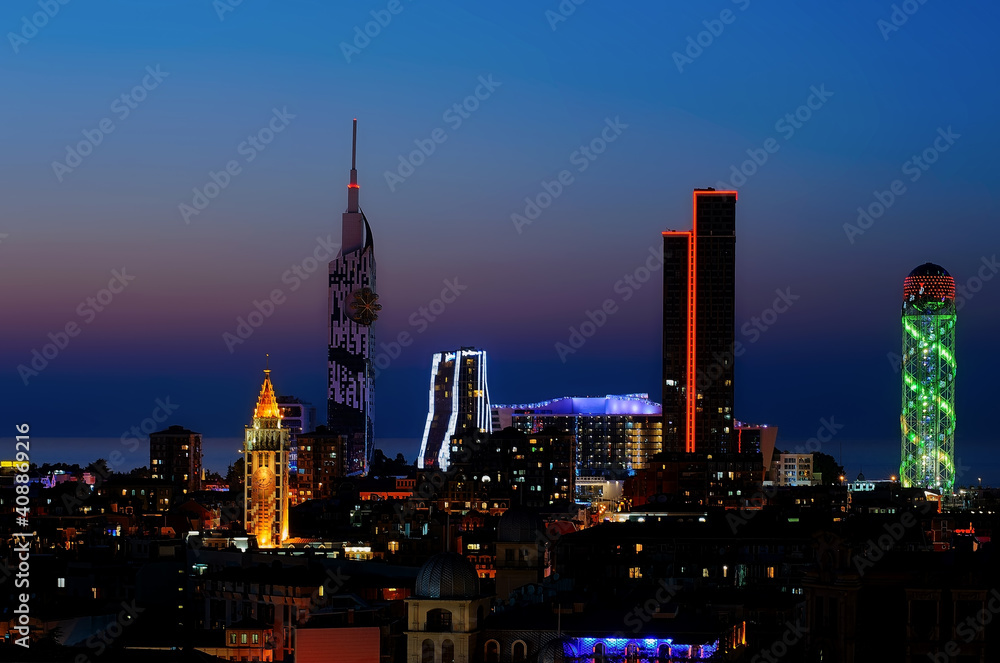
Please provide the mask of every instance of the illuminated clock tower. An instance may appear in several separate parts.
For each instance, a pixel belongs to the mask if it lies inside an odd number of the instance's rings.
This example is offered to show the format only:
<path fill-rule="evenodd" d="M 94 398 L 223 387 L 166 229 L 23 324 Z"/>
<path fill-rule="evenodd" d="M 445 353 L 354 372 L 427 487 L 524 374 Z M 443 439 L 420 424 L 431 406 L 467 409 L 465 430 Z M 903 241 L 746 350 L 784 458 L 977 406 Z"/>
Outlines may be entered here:
<path fill-rule="evenodd" d="M 245 469 L 244 496 L 246 530 L 249 536 L 255 538 L 260 549 L 278 547 L 288 536 L 288 468 L 290 444 L 290 430 L 281 425 L 282 417 L 270 378 L 270 369 L 264 369 L 265 376 L 253 417 L 253 424 L 245 428 L 244 465 Z"/>
<path fill-rule="evenodd" d="M 346 437 L 346 472 L 348 476 L 367 474 L 373 451 L 373 383 L 374 323 L 381 308 L 375 289 L 375 259 L 372 233 L 368 221 L 360 207 L 356 165 L 357 123 L 355 119 L 347 210 L 342 217 L 342 243 L 340 253 L 329 264 L 328 321 L 328 427 L 332 433 Z"/>

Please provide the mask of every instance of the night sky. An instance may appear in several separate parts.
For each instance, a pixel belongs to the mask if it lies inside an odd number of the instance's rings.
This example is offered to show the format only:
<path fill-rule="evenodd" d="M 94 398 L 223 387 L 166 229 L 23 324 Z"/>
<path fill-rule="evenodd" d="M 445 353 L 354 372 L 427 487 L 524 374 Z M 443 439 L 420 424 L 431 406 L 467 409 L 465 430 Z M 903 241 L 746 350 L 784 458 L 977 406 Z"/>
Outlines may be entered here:
<path fill-rule="evenodd" d="M 302 274 L 338 240 L 350 165 L 351 119 L 358 117 L 360 202 L 374 230 L 381 312 L 376 334 L 386 344 L 408 331 L 415 341 L 387 363 L 376 382 L 376 433 L 388 451 L 415 458 L 426 414 L 431 352 L 471 345 L 488 350 L 491 400 L 509 404 L 573 395 L 646 392 L 659 401 L 661 272 L 630 286 L 666 228 L 689 229 L 692 188 L 730 184 L 739 190 L 737 225 L 737 337 L 747 347 L 737 364 L 737 418 L 780 426 L 779 447 L 795 447 L 832 419 L 841 428 L 822 450 L 842 457 L 850 472 L 887 477 L 898 465 L 900 378 L 889 357 L 900 350 L 902 279 L 927 260 L 944 266 L 970 294 L 958 314 L 957 483 L 1000 482 L 1000 464 L 994 461 L 999 281 L 997 203 L 998 7 L 979 2 L 973 14 L 942 1 L 803 3 L 717 0 L 709 3 L 507 2 L 490 6 L 404 0 L 361 2 L 230 0 L 68 2 L 36 30 L 37 0 L 7 0 L 0 5 L 2 100 L 0 266 L 3 272 L 3 426 L 27 420 L 38 438 L 102 438 L 35 446 L 36 461 L 57 460 L 71 452 L 106 457 L 116 438 L 154 413 L 159 398 L 178 407 L 162 425 L 181 424 L 206 434 L 210 469 L 235 456 L 236 444 L 213 439 L 241 437 L 259 389 L 267 352 L 277 390 L 313 402 L 324 417 L 326 369 L 326 266 Z M 609 298 L 616 311 L 575 353 L 560 356 L 556 347 Z M 224 336 L 278 288 L 280 302 L 244 342 L 227 346 Z M 18 368 L 69 324 L 79 331 L 37 375 L 22 375 Z M 422 315 L 448 281 L 461 292 L 432 322 Z M 86 302 L 115 280 L 116 295 L 99 310 Z M 770 316 L 777 290 L 795 298 L 786 313 Z M 876 213 L 858 224 L 859 205 Z"/>

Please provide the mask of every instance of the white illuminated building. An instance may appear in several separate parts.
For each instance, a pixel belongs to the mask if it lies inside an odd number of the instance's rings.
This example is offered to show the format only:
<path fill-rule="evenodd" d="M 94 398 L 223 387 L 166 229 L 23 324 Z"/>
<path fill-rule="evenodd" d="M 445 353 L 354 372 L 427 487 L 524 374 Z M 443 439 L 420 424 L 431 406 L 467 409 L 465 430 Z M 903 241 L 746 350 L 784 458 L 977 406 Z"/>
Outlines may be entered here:
<path fill-rule="evenodd" d="M 456 351 L 435 353 L 433 357 L 430 382 L 429 409 L 417 462 L 419 468 L 448 470 L 451 438 L 458 432 L 472 432 L 487 433 L 492 432 L 490 405 L 487 383 L 486 352 L 473 348 L 463 348 Z"/>

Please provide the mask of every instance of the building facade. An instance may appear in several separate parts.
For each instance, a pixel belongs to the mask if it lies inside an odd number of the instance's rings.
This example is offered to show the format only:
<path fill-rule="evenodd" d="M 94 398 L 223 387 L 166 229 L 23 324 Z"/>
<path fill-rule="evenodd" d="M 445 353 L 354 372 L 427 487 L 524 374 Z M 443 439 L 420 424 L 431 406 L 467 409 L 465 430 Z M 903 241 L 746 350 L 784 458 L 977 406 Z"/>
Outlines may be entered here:
<path fill-rule="evenodd" d="M 780 453 L 775 456 L 771 466 L 771 482 L 777 486 L 810 486 L 816 484 L 813 474 L 813 453 Z"/>
<path fill-rule="evenodd" d="M 290 472 L 294 477 L 297 467 L 297 435 L 315 430 L 316 424 L 316 408 L 310 404 L 302 401 L 294 396 L 278 396 L 277 401 L 282 414 L 283 422 L 290 432 L 290 445 L 289 466 Z"/>
<path fill-rule="evenodd" d="M 202 468 L 202 435 L 175 424 L 164 430 L 150 434 L 150 466 L 151 478 L 165 480 L 181 488 L 185 493 L 201 490 Z"/>
<path fill-rule="evenodd" d="M 265 376 L 253 417 L 252 425 L 245 428 L 244 459 L 244 520 L 247 533 L 256 540 L 259 548 L 270 548 L 279 546 L 288 536 L 289 476 L 288 470 L 289 430 L 282 425 L 282 415 L 276 400 L 270 377 L 270 370 L 265 369 Z"/>
<path fill-rule="evenodd" d="M 940 266 L 928 262 L 914 269 L 904 280 L 904 299 L 902 309 L 903 336 L 901 366 L 902 381 L 900 478 L 903 487 L 920 487 L 953 492 L 955 477 L 955 378 L 956 372 L 955 341 L 956 308 L 954 279 Z"/>
<path fill-rule="evenodd" d="M 510 426 L 527 435 L 536 435 L 547 429 L 554 432 L 571 436 L 576 455 L 576 472 L 578 476 L 599 477 L 622 477 L 645 467 L 653 456 L 663 450 L 661 406 L 649 400 L 647 394 L 626 394 L 592 398 L 568 397 L 530 404 L 492 406 L 494 429 L 501 430 Z"/>
<path fill-rule="evenodd" d="M 666 450 L 680 452 L 731 453 L 733 445 L 735 306 L 735 224 L 737 193 L 733 191 L 718 191 L 710 189 L 694 189 L 692 229 L 685 231 L 663 231 L 663 434 Z"/>
<path fill-rule="evenodd" d="M 430 385 L 430 404 L 417 462 L 420 469 L 448 469 L 452 437 L 458 432 L 489 433 L 492 429 L 487 381 L 486 351 L 468 347 L 454 351 L 434 353 L 432 363 Z"/>
<path fill-rule="evenodd" d="M 375 289 L 375 256 L 371 227 L 360 207 L 356 165 L 356 146 L 357 124 L 355 120 L 347 211 L 343 214 L 341 251 L 329 265 L 328 316 L 329 320 L 328 373 L 328 428 L 347 437 L 349 443 L 347 467 L 350 475 L 362 475 L 367 473 L 374 449 L 373 412 L 373 380 L 374 324 L 381 308 Z"/>
<path fill-rule="evenodd" d="M 298 462 L 296 478 L 296 504 L 313 499 L 325 499 L 331 497 L 338 480 L 347 476 L 347 438 L 321 426 L 315 431 L 298 435 Z"/>

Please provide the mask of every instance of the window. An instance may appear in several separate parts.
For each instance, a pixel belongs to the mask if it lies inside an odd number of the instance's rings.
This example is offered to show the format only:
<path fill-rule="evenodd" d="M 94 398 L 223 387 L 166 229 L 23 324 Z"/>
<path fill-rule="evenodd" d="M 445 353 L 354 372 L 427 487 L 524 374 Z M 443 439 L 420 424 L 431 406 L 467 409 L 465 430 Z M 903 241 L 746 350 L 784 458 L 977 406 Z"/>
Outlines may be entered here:
<path fill-rule="evenodd" d="M 257 633 L 253 633 L 252 636 L 252 644 L 259 644 L 259 634 Z"/>
<path fill-rule="evenodd" d="M 234 631 L 233 633 L 230 633 L 230 644 L 234 646 L 237 642 L 237 635 Z"/>
<path fill-rule="evenodd" d="M 429 639 L 425 639 L 422 644 L 421 651 L 421 663 L 435 663 L 435 649 L 434 642 Z"/>
<path fill-rule="evenodd" d="M 642 578 L 641 567 L 630 567 L 629 572 L 629 577 L 633 579 L 637 579 Z"/>
<path fill-rule="evenodd" d="M 442 642 L 442 650 L 441 663 L 454 663 L 454 645 L 453 640 L 447 639 Z"/>
<path fill-rule="evenodd" d="M 769 566 L 768 568 L 767 566 L 767 577 L 770 578 L 774 578 L 775 573 L 775 569 L 773 566 Z"/>
<path fill-rule="evenodd" d="M 240 643 L 243 644 L 247 644 L 247 633 L 244 632 L 240 634 Z"/>
<path fill-rule="evenodd" d="M 499 643 L 495 640 L 491 640 L 486 643 L 485 650 L 485 659 L 486 663 L 499 663 Z"/>
<path fill-rule="evenodd" d="M 523 663 L 526 659 L 526 644 L 522 641 L 516 641 L 512 647 L 512 659 L 513 663 Z"/>

